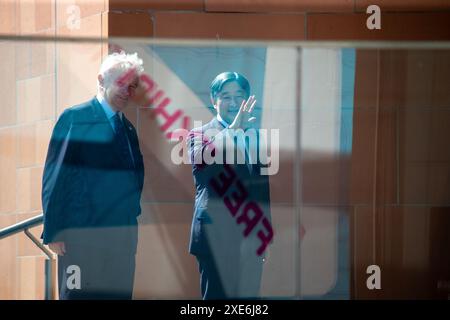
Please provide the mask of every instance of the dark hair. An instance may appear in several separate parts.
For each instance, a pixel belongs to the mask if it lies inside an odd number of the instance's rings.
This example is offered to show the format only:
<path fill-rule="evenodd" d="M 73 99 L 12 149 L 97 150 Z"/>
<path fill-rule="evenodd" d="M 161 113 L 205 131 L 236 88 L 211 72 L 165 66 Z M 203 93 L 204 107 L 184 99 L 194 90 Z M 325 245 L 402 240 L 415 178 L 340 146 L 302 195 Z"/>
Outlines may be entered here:
<path fill-rule="evenodd" d="M 248 98 L 250 91 L 250 85 L 247 79 L 243 75 L 236 72 L 224 72 L 216 76 L 216 77 L 212 82 L 210 86 L 210 95 L 212 100 L 215 101 L 218 93 L 220 92 L 225 84 L 232 81 L 236 81 L 245 92 Z"/>

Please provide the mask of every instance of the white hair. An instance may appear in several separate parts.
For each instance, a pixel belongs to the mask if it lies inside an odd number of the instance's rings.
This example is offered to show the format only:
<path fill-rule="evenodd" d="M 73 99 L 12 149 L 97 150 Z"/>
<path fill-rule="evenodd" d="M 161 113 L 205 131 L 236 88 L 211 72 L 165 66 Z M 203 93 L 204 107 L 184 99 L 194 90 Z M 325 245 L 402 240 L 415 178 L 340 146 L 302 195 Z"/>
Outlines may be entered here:
<path fill-rule="evenodd" d="M 101 86 L 99 82 L 98 85 L 100 90 L 100 87 L 107 88 L 117 80 L 120 76 L 125 74 L 125 73 L 133 68 L 138 76 L 144 72 L 143 64 L 143 60 L 138 57 L 137 53 L 128 54 L 123 51 L 119 53 L 115 52 L 107 56 L 103 61 L 100 67 L 99 73 L 103 79 L 103 86 Z"/>

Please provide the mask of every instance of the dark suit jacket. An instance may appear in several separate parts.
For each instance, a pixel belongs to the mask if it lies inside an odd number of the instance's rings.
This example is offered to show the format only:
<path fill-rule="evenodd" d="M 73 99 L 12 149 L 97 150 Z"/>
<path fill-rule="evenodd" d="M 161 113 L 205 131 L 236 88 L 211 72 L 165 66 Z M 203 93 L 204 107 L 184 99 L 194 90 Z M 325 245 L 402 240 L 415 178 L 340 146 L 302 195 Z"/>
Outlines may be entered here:
<path fill-rule="evenodd" d="M 127 250 L 135 250 L 137 241 L 137 216 L 141 213 L 140 200 L 144 176 L 143 161 L 135 128 L 124 116 L 123 119 L 135 162 L 135 166 L 126 162 L 114 140 L 114 132 L 98 100 L 94 96 L 92 100 L 65 110 L 58 120 L 53 131 L 48 151 L 43 177 L 42 200 L 44 215 L 44 228 L 42 236 L 44 243 L 64 241 L 68 244 L 86 245 Z"/>
<path fill-rule="evenodd" d="M 271 220 L 269 179 L 267 175 L 260 175 L 261 163 L 253 164 L 251 172 L 245 164 L 229 164 L 229 168 L 235 173 L 236 177 L 227 192 L 223 195 L 218 194 L 211 183 L 212 179 L 219 181 L 218 176 L 222 175 L 229 176 L 231 171 L 226 169 L 225 164 L 216 164 L 194 163 L 196 157 L 201 156 L 212 143 L 215 138 L 205 135 L 209 129 L 220 131 L 225 129 L 216 118 L 202 127 L 193 129 L 189 134 L 188 145 L 191 157 L 193 177 L 196 191 L 194 209 L 189 247 L 189 253 L 196 255 L 213 255 L 231 258 L 239 254 L 243 239 L 244 224 L 238 224 L 236 220 L 242 211 L 242 207 L 234 218 L 223 202 L 224 197 L 232 197 L 233 192 L 238 193 L 237 181 L 241 182 L 248 194 L 246 202 L 253 201 L 258 204 L 269 221 Z M 256 241 L 257 228 L 255 228 L 246 239 L 252 238 Z M 226 155 L 223 156 L 225 163 Z"/>

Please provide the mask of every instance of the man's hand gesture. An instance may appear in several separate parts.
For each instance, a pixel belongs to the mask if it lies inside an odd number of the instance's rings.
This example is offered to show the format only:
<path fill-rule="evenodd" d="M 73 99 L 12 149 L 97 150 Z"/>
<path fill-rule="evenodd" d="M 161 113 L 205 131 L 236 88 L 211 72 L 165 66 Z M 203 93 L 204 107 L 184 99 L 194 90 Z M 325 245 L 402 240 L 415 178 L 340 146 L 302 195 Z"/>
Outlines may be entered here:
<path fill-rule="evenodd" d="M 243 101 L 237 114 L 234 120 L 230 126 L 228 127 L 231 129 L 246 129 L 251 126 L 252 121 L 253 123 L 256 119 L 257 118 L 252 116 L 252 112 L 256 103 L 255 95 L 251 95 L 248 99 Z"/>

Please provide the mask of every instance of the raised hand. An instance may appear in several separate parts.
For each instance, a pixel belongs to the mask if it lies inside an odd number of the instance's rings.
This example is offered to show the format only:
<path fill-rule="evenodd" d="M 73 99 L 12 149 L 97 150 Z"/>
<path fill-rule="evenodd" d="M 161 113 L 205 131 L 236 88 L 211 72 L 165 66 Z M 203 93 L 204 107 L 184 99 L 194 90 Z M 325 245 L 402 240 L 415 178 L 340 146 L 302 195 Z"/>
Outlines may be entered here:
<path fill-rule="evenodd" d="M 240 108 L 234 120 L 230 126 L 228 127 L 231 129 L 244 129 L 248 128 L 251 124 L 253 122 L 256 120 L 256 117 L 252 116 L 252 114 L 254 107 L 256 103 L 255 95 L 251 95 L 248 99 L 243 101 L 241 104 Z"/>

